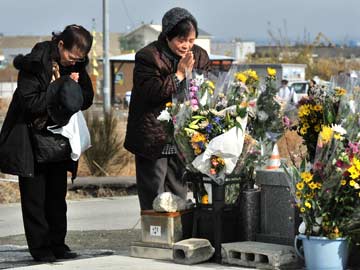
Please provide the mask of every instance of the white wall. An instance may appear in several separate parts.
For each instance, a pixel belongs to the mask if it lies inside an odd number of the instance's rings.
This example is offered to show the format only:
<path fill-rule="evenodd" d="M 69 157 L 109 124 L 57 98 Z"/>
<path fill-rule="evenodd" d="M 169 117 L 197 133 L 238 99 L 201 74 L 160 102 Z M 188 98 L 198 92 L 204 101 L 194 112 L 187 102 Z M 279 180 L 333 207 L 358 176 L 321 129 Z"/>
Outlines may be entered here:
<path fill-rule="evenodd" d="M 11 97 L 17 86 L 17 82 L 0 82 L 0 97 Z"/>
<path fill-rule="evenodd" d="M 211 43 L 210 39 L 205 39 L 199 38 L 195 40 L 195 44 L 201 47 L 205 50 L 206 50 L 209 55 L 210 53 Z"/>

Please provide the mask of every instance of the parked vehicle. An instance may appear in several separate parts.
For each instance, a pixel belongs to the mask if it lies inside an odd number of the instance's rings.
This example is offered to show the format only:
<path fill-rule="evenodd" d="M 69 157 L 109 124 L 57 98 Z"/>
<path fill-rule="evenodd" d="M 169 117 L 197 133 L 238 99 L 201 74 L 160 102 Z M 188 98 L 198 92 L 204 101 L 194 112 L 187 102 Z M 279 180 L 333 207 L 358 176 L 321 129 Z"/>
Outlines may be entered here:
<path fill-rule="evenodd" d="M 298 102 L 301 98 L 308 95 L 308 91 L 310 87 L 310 86 L 308 81 L 297 81 L 293 82 L 289 82 L 289 87 L 294 93 L 294 102 Z"/>

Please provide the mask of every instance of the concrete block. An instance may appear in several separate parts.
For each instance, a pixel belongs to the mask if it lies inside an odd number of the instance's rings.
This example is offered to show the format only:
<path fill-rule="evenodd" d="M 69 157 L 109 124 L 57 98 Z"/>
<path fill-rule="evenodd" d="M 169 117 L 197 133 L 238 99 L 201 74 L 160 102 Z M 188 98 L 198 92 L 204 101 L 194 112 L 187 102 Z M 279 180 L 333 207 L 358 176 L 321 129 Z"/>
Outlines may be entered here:
<path fill-rule="evenodd" d="M 173 258 L 176 263 L 190 265 L 198 263 L 207 261 L 212 257 L 215 251 L 208 239 L 193 238 L 180 241 L 174 244 L 173 249 Z"/>
<path fill-rule="evenodd" d="M 247 242 L 238 242 L 222 244 L 222 262 L 224 263 L 242 266 L 259 268 L 262 269 L 280 269 L 281 266 L 298 262 L 297 261 L 297 257 L 294 248 L 289 246 L 283 245 L 265 243 L 257 242 L 245 241 Z"/>
<path fill-rule="evenodd" d="M 141 241 L 143 242 L 163 244 L 168 244 L 170 245 L 183 239 L 188 235 L 191 235 L 192 221 L 192 211 L 177 212 L 169 213 L 162 213 L 156 212 L 152 210 L 147 210 L 145 211 L 141 211 Z"/>
<path fill-rule="evenodd" d="M 171 247 L 164 245 L 159 245 L 157 248 L 154 244 L 148 243 L 138 242 L 134 242 L 130 247 L 130 256 L 135 257 L 144 258 L 148 258 L 162 260 L 173 260 L 173 252 L 172 247 Z"/>

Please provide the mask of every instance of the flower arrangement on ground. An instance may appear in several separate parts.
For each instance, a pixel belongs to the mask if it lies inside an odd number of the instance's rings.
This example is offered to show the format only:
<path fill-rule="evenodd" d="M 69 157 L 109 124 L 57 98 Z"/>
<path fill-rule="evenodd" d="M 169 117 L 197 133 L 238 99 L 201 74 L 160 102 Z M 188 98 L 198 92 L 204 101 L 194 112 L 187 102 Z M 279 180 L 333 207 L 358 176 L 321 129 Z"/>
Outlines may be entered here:
<path fill-rule="evenodd" d="M 322 113 L 323 117 L 319 129 L 319 134 L 315 146 L 314 163 L 307 163 L 305 159 L 299 168 L 293 167 L 284 167 L 290 178 L 290 186 L 295 198 L 296 203 L 304 222 L 299 231 L 309 236 L 322 236 L 332 239 L 340 237 L 348 237 L 359 231 L 360 227 L 360 128 L 360 94 L 359 87 L 350 88 L 338 87 L 334 79 L 334 85 L 328 91 L 321 104 L 322 109 L 309 109 L 312 107 L 321 105 L 311 105 L 308 101 L 308 109 L 303 111 L 299 116 L 316 112 Z"/>

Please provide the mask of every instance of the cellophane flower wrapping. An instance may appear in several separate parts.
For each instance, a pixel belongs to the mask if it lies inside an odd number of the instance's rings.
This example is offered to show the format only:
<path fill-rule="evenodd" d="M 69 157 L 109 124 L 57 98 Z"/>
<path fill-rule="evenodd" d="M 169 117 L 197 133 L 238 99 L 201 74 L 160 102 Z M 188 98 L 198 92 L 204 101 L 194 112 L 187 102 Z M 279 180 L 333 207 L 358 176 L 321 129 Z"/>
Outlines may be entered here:
<path fill-rule="evenodd" d="M 173 112 L 174 136 L 179 156 L 184 162 L 188 170 L 195 172 L 200 172 L 208 176 L 219 184 L 224 182 L 226 174 L 230 174 L 233 170 L 242 151 L 247 121 L 247 107 L 245 103 L 246 97 L 242 96 L 237 92 L 238 96 L 231 95 L 231 100 L 229 100 L 226 91 L 229 88 L 224 86 L 228 83 L 229 74 L 220 74 L 217 76 L 210 74 L 205 75 L 198 71 L 187 75 L 187 85 L 183 92 L 173 96 Z"/>

